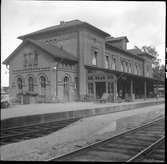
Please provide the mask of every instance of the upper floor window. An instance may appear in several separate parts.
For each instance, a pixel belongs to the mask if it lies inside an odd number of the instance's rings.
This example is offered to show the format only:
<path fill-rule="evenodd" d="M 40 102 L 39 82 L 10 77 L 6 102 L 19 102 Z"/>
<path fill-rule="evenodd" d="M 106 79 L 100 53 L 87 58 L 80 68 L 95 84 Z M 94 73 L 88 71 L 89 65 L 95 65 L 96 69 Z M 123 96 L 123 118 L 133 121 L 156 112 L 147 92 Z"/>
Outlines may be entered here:
<path fill-rule="evenodd" d="M 138 76 L 139 72 L 138 64 L 136 64 L 136 69 L 137 74 Z"/>
<path fill-rule="evenodd" d="M 129 73 L 132 73 L 132 66 L 130 62 L 129 65 Z"/>
<path fill-rule="evenodd" d="M 33 78 L 31 77 L 29 77 L 28 80 L 29 91 L 33 91 L 34 89 Z"/>
<path fill-rule="evenodd" d="M 141 66 L 139 64 L 138 67 L 139 75 L 141 75 Z"/>
<path fill-rule="evenodd" d="M 40 82 L 41 88 L 46 88 L 46 78 L 43 76 L 40 77 Z"/>
<path fill-rule="evenodd" d="M 137 74 L 137 64 L 135 64 L 134 67 L 134 74 Z"/>
<path fill-rule="evenodd" d="M 105 56 L 105 68 L 109 68 L 109 56 Z"/>
<path fill-rule="evenodd" d="M 28 62 L 27 58 L 27 54 L 24 54 L 24 67 L 27 67 Z"/>
<path fill-rule="evenodd" d="M 20 78 L 18 78 L 17 81 L 18 89 L 22 89 L 23 87 L 22 83 L 22 79 Z"/>
<path fill-rule="evenodd" d="M 38 65 L 38 55 L 36 51 L 35 50 L 34 59 L 34 65 Z"/>
<path fill-rule="evenodd" d="M 123 71 L 123 62 L 121 60 L 120 65 L 120 70 Z"/>
<path fill-rule="evenodd" d="M 147 65 L 146 69 L 146 73 L 148 77 L 149 75 L 149 65 Z"/>
<path fill-rule="evenodd" d="M 115 70 L 116 68 L 116 60 L 113 56 L 112 61 L 112 69 Z"/>
<path fill-rule="evenodd" d="M 127 72 L 127 67 L 126 62 L 123 62 L 123 68 L 124 72 Z"/>
<path fill-rule="evenodd" d="M 93 65 L 97 65 L 97 53 L 99 52 L 95 51 L 93 53 L 92 59 L 92 63 Z"/>
<path fill-rule="evenodd" d="M 27 54 L 29 55 L 29 66 L 32 66 L 33 62 L 33 57 L 32 53 Z"/>
<path fill-rule="evenodd" d="M 137 66 L 137 74 L 140 75 L 141 75 L 141 68 L 139 64 Z"/>
<path fill-rule="evenodd" d="M 28 67 L 30 67 L 34 65 L 34 66 L 38 65 L 38 55 L 36 51 L 34 53 L 30 53 L 32 52 L 25 54 L 24 55 L 24 67 L 30 66 Z"/>
<path fill-rule="evenodd" d="M 127 71 L 129 74 L 129 63 L 128 62 L 126 63 L 127 67 Z"/>

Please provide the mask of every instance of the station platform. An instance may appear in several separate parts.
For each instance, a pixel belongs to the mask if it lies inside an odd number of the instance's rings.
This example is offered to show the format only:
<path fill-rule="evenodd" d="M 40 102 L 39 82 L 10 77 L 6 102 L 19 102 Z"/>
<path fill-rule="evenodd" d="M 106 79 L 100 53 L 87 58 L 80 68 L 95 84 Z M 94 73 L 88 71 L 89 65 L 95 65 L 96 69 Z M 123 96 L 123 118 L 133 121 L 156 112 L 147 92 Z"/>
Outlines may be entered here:
<path fill-rule="evenodd" d="M 62 155 L 86 146 L 99 141 L 115 136 L 121 133 L 134 128 L 142 125 L 149 122 L 159 119 L 164 116 L 165 111 L 165 107 L 164 103 L 162 104 L 154 105 L 131 110 L 116 112 L 88 117 L 83 118 L 59 130 L 48 135 L 32 139 L 26 140 L 19 142 L 8 144 L 0 147 L 1 160 L 10 161 L 47 161 L 51 159 Z"/>
<path fill-rule="evenodd" d="M 2 109 L 1 112 L 1 128 L 10 128 L 19 126 L 23 126 L 54 121 L 66 120 L 74 118 L 81 118 L 94 116 L 123 111 L 137 109 L 135 108 L 140 108 L 153 105 L 161 104 L 165 102 L 164 98 L 159 98 L 158 100 L 154 98 L 155 99 L 145 99 L 147 100 L 140 99 L 136 100 L 133 102 L 111 103 L 107 103 L 87 102 L 74 102 L 68 103 L 46 104 L 37 104 L 21 105 L 17 105 L 13 107 L 6 109 Z"/>

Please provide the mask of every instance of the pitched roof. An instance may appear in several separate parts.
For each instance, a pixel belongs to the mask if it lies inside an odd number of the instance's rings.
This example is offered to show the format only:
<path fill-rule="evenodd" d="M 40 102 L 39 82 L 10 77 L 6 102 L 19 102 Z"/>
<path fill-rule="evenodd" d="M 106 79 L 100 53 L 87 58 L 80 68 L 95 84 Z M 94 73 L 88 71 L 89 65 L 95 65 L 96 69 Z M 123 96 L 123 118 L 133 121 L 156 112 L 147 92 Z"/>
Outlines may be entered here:
<path fill-rule="evenodd" d="M 87 23 L 88 22 L 84 22 L 79 20 L 74 20 L 65 22 L 64 21 L 60 22 L 60 24 L 59 25 L 51 26 L 52 27 L 45 28 L 41 30 L 36 31 L 28 34 L 17 37 L 20 39 L 23 39 L 27 37 L 35 35 L 44 33 L 52 31 L 54 31 L 58 30 L 72 27 L 77 26 L 84 26 L 91 29 L 95 30 L 99 32 L 105 36 L 110 36 L 109 34 L 99 29 L 92 25 Z"/>
<path fill-rule="evenodd" d="M 3 64 L 8 64 L 11 58 L 15 55 L 17 50 L 24 46 L 27 42 L 29 42 L 40 48 L 45 51 L 51 55 L 55 58 L 61 58 L 67 60 L 75 61 L 76 62 L 78 61 L 77 57 L 76 57 L 64 50 L 56 46 L 50 45 L 52 44 L 46 44 L 45 42 L 29 39 L 27 39 L 22 42 L 24 43 L 21 43 L 21 45 L 17 47 L 13 53 L 4 60 L 6 61 L 3 61 Z"/>
<path fill-rule="evenodd" d="M 140 60 L 144 60 L 142 57 L 135 54 L 127 50 L 122 49 L 115 46 L 114 46 L 108 42 L 104 45 L 108 48 L 111 48 L 112 49 L 126 54 L 132 56 L 130 57 L 134 57 Z"/>
<path fill-rule="evenodd" d="M 130 49 L 126 50 L 136 55 L 143 53 L 141 50 L 137 49 Z"/>
<path fill-rule="evenodd" d="M 154 56 L 146 52 L 144 52 L 139 49 L 135 48 L 136 49 L 130 49 L 126 50 L 133 54 L 136 55 L 140 56 L 141 57 L 144 55 L 151 58 L 156 58 Z"/>

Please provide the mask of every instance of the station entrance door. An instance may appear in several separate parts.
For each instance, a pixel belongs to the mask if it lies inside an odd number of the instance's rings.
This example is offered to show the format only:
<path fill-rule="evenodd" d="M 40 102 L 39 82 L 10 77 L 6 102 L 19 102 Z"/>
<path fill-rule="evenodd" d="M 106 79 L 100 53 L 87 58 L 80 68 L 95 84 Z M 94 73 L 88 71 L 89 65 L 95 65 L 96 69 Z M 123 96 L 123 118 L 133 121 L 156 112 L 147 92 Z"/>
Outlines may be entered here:
<path fill-rule="evenodd" d="M 104 92 L 105 94 L 106 91 L 106 83 L 104 82 L 96 82 L 96 98 L 101 98 Z"/>

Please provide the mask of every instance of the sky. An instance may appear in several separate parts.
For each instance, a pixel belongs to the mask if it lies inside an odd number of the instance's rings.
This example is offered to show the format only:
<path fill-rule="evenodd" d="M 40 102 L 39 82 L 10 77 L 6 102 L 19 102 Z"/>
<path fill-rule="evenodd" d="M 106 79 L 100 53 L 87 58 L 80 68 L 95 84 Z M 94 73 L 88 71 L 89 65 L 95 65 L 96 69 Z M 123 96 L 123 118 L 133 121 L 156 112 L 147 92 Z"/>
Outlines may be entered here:
<path fill-rule="evenodd" d="M 143 45 L 155 47 L 159 55 L 159 59 L 161 59 L 161 64 L 165 64 L 165 24 L 166 8 L 165 1 L 147 1 L 143 2 L 135 1 L 79 1 L 39 1 L 17 0 L 2 0 L 1 7 L 1 63 L 20 45 L 22 41 L 16 38 L 19 36 L 24 35 L 43 28 L 56 25 L 60 23 L 60 21 L 69 21 L 74 19 L 78 19 L 89 23 L 99 28 L 108 33 L 113 37 L 126 36 L 129 41 L 128 46 L 127 44 L 128 49 L 133 48 L 137 45 L 140 49 Z M 1 86 L 9 86 L 9 74 L 6 66 L 1 64 Z"/>

